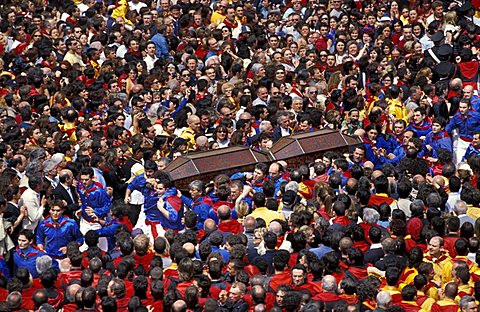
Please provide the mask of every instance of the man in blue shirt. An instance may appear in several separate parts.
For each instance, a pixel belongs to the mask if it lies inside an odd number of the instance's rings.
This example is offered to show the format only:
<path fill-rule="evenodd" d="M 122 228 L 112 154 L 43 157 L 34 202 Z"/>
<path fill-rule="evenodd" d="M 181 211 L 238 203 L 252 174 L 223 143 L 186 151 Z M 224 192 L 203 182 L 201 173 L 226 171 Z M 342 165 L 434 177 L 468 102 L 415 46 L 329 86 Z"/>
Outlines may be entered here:
<path fill-rule="evenodd" d="M 451 135 L 454 130 L 458 130 L 458 137 L 455 139 L 453 144 L 455 152 L 454 154 L 456 163 L 460 162 L 465 154 L 469 145 L 473 139 L 473 135 L 474 131 L 478 130 L 480 126 L 480 114 L 476 112 L 471 109 L 471 104 L 469 100 L 461 100 L 459 104 L 459 110 L 452 118 L 446 127 L 446 131 Z"/>
<path fill-rule="evenodd" d="M 480 131 L 476 131 L 474 133 L 473 132 L 472 141 L 468 147 L 464 156 L 463 155 L 462 161 L 467 161 L 470 156 L 472 155 L 476 155 L 480 156 Z"/>
<path fill-rule="evenodd" d="M 77 224 L 74 220 L 62 215 L 65 207 L 61 201 L 54 201 L 51 205 L 50 212 L 50 216 L 41 221 L 37 229 L 36 238 L 37 245 L 40 250 L 44 250 L 49 256 L 55 259 L 64 259 L 66 255 L 67 246 L 69 242 L 76 241 L 81 245 L 84 239 Z"/>
<path fill-rule="evenodd" d="M 89 230 L 97 230 L 101 228 L 101 225 L 96 221 L 99 219 L 106 219 L 110 211 L 111 199 L 106 191 L 98 182 L 94 181 L 94 170 L 90 167 L 86 167 L 81 170 L 80 175 L 80 182 L 78 186 L 77 185 L 79 195 L 82 203 L 81 207 L 80 230 L 84 236 Z M 104 251 L 108 251 L 108 244 L 106 238 L 101 237 L 99 241 L 99 248 Z"/>
<path fill-rule="evenodd" d="M 32 245 L 34 239 L 34 235 L 32 231 L 27 229 L 22 229 L 19 233 L 18 241 L 18 245 L 13 254 L 14 264 L 15 268 L 14 273 L 18 270 L 16 269 L 23 267 L 27 268 L 33 279 L 39 277 L 36 267 L 36 259 L 47 254 L 44 252 Z"/>
<path fill-rule="evenodd" d="M 418 138 L 422 139 L 423 140 L 426 136 L 432 129 L 432 125 L 427 121 L 425 120 L 426 118 L 426 113 L 425 109 L 421 107 L 418 107 L 414 109 L 413 120 L 409 125 L 406 130 L 410 130 L 416 133 Z"/>
<path fill-rule="evenodd" d="M 435 117 L 432 122 L 432 131 L 428 133 L 423 143 L 423 147 L 422 152 L 418 155 L 426 157 L 430 157 L 434 159 L 438 159 L 438 150 L 441 148 L 451 151 L 453 150 L 452 141 L 449 135 L 445 129 L 446 123 L 445 119 L 439 117 Z"/>

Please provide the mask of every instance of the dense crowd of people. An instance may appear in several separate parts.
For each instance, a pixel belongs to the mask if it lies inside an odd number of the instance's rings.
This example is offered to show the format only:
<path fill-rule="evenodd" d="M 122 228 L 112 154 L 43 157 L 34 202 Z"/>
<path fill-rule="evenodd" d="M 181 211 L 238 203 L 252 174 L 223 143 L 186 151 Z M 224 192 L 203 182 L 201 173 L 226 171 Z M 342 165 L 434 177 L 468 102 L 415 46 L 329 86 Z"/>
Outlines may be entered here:
<path fill-rule="evenodd" d="M 440 312 L 477 311 L 480 298 L 480 101 L 479 94 L 480 2 L 462 1 L 261 0 L 156 0 L 63 1 L 19 0 L 1 2 L 0 15 L 0 311 L 233 311 Z M 298 167 L 283 161 L 256 164 L 252 171 L 193 180 L 185 190 L 178 189 L 168 172 L 168 164 L 177 157 L 240 145 L 267 152 L 281 137 L 328 128 L 362 140 L 346 154 L 330 150 Z"/>

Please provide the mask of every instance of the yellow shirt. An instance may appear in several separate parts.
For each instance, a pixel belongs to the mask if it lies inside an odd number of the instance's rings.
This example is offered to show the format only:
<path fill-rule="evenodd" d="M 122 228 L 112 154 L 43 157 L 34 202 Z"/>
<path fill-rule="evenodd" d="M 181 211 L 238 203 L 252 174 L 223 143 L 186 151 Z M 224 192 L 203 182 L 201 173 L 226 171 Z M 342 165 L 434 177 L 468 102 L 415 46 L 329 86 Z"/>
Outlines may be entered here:
<path fill-rule="evenodd" d="M 196 143 L 195 138 L 195 133 L 189 126 L 188 128 L 184 130 L 180 136 L 181 137 L 187 140 L 189 140 L 188 145 L 188 150 L 192 151 L 195 150 Z"/>
<path fill-rule="evenodd" d="M 441 282 L 443 285 L 444 279 L 443 275 L 444 275 L 445 270 L 444 269 L 446 265 L 448 265 L 451 261 L 451 260 L 450 256 L 446 253 L 445 253 L 437 259 L 438 258 L 434 258 L 428 253 L 426 253 L 424 257 L 424 261 L 433 264 L 434 271 L 435 275 L 433 279 L 434 281 Z"/>
<path fill-rule="evenodd" d="M 211 19 L 211 23 L 217 26 L 223 22 L 226 17 L 226 16 L 221 13 L 217 11 L 216 11 L 212 14 Z"/>
<path fill-rule="evenodd" d="M 283 214 L 275 211 L 270 210 L 265 207 L 259 207 L 254 210 L 249 216 L 251 216 L 255 218 L 260 218 L 262 219 L 266 222 L 267 228 L 271 221 L 278 219 L 284 220 L 284 218 Z"/>
<path fill-rule="evenodd" d="M 388 112 L 396 117 L 397 120 L 403 120 L 407 123 L 407 112 L 405 107 L 401 101 L 394 99 L 390 99 L 388 102 Z"/>
<path fill-rule="evenodd" d="M 475 220 L 480 217 L 480 208 L 476 207 L 474 207 L 471 205 L 467 205 L 467 215 L 471 217 Z"/>
<path fill-rule="evenodd" d="M 432 306 L 434 302 L 435 304 L 435 300 L 429 297 L 421 304 L 421 308 L 426 311 L 430 311 Z M 417 296 L 425 296 L 424 292 L 420 291 L 417 291 Z"/>

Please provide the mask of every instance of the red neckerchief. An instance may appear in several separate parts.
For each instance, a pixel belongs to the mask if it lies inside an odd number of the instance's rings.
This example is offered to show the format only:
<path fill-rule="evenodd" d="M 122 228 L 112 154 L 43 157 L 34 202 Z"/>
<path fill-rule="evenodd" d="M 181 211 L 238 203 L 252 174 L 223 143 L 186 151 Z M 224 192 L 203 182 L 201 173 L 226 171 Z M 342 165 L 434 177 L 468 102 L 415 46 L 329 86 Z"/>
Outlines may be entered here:
<path fill-rule="evenodd" d="M 136 51 L 134 51 L 129 48 L 127 51 L 128 52 L 133 56 L 136 57 L 141 57 L 141 52 L 140 50 Z"/>
<path fill-rule="evenodd" d="M 362 135 L 362 139 L 364 143 L 368 144 L 373 147 L 376 145 L 369 139 L 367 138 L 369 137 L 363 136 Z"/>
<path fill-rule="evenodd" d="M 448 137 L 448 135 L 447 131 L 444 131 L 438 134 L 434 134 L 432 138 L 433 140 L 438 141 L 440 139 Z"/>
<path fill-rule="evenodd" d="M 225 20 L 223 21 L 226 26 L 232 28 L 230 29 L 234 29 L 238 27 L 238 22 L 235 20 L 233 23 L 227 19 L 223 19 Z"/>
<path fill-rule="evenodd" d="M 57 229 L 61 227 L 68 222 L 68 217 L 64 216 L 61 216 L 59 220 L 61 222 L 55 222 L 51 221 L 51 216 L 47 216 L 47 217 L 44 222 L 45 226 L 53 228 L 57 228 Z"/>
<path fill-rule="evenodd" d="M 441 255 L 440 257 L 435 259 L 435 261 L 432 259 L 434 259 L 429 253 L 425 258 L 430 261 L 434 262 L 435 263 L 439 263 L 447 259 L 448 258 L 446 254 Z"/>
<path fill-rule="evenodd" d="M 38 255 L 41 250 L 37 247 L 34 245 L 29 245 L 37 251 L 35 251 L 24 254 L 23 255 L 19 247 L 16 248 L 15 252 L 20 256 L 24 258 L 31 257 Z"/>
<path fill-rule="evenodd" d="M 416 124 L 412 122 L 410 125 L 414 128 L 418 130 L 427 130 L 429 129 L 431 125 L 429 124 L 425 121 L 421 124 L 423 125 L 416 125 Z"/>

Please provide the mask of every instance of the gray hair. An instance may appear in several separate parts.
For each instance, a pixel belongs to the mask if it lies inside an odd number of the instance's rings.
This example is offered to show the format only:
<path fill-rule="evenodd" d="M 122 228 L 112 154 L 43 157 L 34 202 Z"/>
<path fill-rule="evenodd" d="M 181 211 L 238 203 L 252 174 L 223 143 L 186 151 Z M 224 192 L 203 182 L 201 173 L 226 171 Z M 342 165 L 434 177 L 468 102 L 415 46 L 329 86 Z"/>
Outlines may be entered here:
<path fill-rule="evenodd" d="M 337 285 L 335 277 L 334 277 L 331 275 L 327 275 L 322 278 L 322 285 L 324 290 L 331 292 L 333 292 L 337 290 Z"/>
<path fill-rule="evenodd" d="M 52 258 L 49 256 L 47 254 L 36 259 L 36 269 L 39 274 L 40 274 L 52 267 Z"/>
<path fill-rule="evenodd" d="M 29 178 L 37 174 L 39 174 L 42 172 L 43 164 L 40 160 L 34 160 L 36 161 L 29 162 L 26 167 L 25 171 L 25 175 Z"/>
<path fill-rule="evenodd" d="M 467 204 L 465 201 L 461 200 L 457 200 L 454 205 L 454 212 L 458 215 L 466 214 L 467 210 Z"/>
<path fill-rule="evenodd" d="M 292 181 L 288 182 L 285 186 L 285 191 L 294 191 L 296 193 L 298 192 L 299 186 L 297 182 L 295 181 Z"/>
<path fill-rule="evenodd" d="M 390 305 L 392 301 L 392 297 L 390 293 L 386 291 L 381 291 L 377 294 L 376 299 L 378 307 L 386 308 L 386 307 L 390 306 Z"/>
<path fill-rule="evenodd" d="M 267 120 L 265 120 L 261 122 L 259 126 L 259 130 L 260 132 L 264 132 L 271 124 L 271 122 Z"/>
<path fill-rule="evenodd" d="M 41 158 L 45 158 L 46 156 L 46 151 L 44 148 L 38 147 L 32 150 L 29 155 L 30 160 L 33 161 L 37 160 Z"/>
<path fill-rule="evenodd" d="M 47 173 L 55 169 L 57 166 L 56 162 L 53 160 L 50 159 L 43 162 L 43 170 L 44 174 L 49 174 Z"/>
<path fill-rule="evenodd" d="M 203 181 L 199 180 L 194 180 L 189 184 L 189 188 L 198 190 L 199 191 L 203 194 L 205 190 L 205 183 Z"/>
<path fill-rule="evenodd" d="M 298 101 L 303 103 L 303 99 L 300 97 L 296 96 L 292 98 L 292 103 L 297 102 Z"/>
<path fill-rule="evenodd" d="M 375 210 L 371 208 L 365 208 L 363 211 L 363 221 L 366 223 L 371 225 L 376 224 L 380 217 L 380 214 Z"/>
<path fill-rule="evenodd" d="M 472 296 L 463 296 L 460 300 L 459 305 L 462 310 L 465 308 L 467 308 L 470 302 L 475 302 L 475 298 Z"/>

